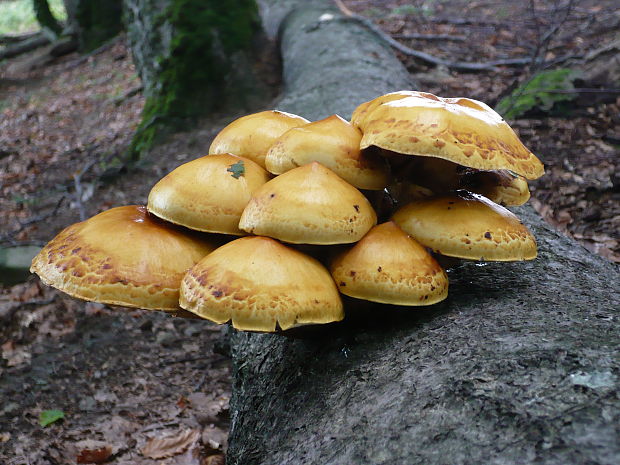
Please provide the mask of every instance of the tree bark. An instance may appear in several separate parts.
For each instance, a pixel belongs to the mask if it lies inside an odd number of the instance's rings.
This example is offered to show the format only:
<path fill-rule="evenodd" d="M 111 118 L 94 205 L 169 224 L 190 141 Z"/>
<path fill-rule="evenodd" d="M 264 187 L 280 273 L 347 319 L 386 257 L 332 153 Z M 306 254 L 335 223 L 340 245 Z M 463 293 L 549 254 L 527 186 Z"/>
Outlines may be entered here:
<path fill-rule="evenodd" d="M 390 307 L 347 300 L 347 320 L 338 324 L 282 334 L 233 333 L 234 387 L 231 403 L 232 422 L 227 463 L 232 465 L 279 464 L 607 464 L 620 463 L 620 417 L 618 311 L 620 304 L 620 270 L 551 229 L 529 206 L 515 210 L 539 240 L 539 257 L 534 261 L 510 263 L 463 263 L 450 271 L 450 296 L 446 301 L 426 309 Z M 276 1 L 266 2 L 265 14 L 287 15 L 280 28 L 286 92 L 278 107 L 315 120 L 335 112 L 346 118 L 359 103 L 386 92 L 409 87 L 408 73 L 366 28 L 342 18 L 327 6 L 332 2 L 287 2 L 292 13 L 277 11 Z M 264 22 L 278 23 L 270 15 Z"/>
<path fill-rule="evenodd" d="M 134 160 L 145 154 L 163 129 L 172 128 L 177 130 L 187 128 L 199 117 L 218 110 L 249 107 L 265 93 L 254 70 L 252 56 L 261 40 L 261 27 L 255 0 L 207 0 L 125 0 L 125 6 L 129 35 L 135 62 L 144 84 L 146 101 L 141 124 L 134 139 L 131 150 Z"/>
<path fill-rule="evenodd" d="M 58 21 L 53 15 L 51 11 L 47 0 L 33 0 L 33 8 L 38 22 L 42 29 L 47 29 L 52 32 L 54 36 L 59 36 L 62 32 L 62 27 Z"/>
<path fill-rule="evenodd" d="M 123 29 L 122 12 L 122 0 L 108 0 L 104 1 L 94 0 L 76 0 L 73 2 L 66 2 L 69 8 L 67 12 L 69 21 L 73 23 L 77 33 L 80 52 L 85 53 L 94 50 L 118 34 Z"/>

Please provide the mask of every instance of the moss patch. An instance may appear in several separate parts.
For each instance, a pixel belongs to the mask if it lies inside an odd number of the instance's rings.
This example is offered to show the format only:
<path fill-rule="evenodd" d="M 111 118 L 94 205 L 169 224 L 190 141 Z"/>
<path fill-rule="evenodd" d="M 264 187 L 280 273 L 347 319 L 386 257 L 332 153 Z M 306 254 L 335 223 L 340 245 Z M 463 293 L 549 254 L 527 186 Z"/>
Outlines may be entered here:
<path fill-rule="evenodd" d="M 172 32 L 168 53 L 157 61 L 159 72 L 147 95 L 141 123 L 134 138 L 130 151 L 131 158 L 136 160 L 155 143 L 162 130 L 187 128 L 198 117 L 215 110 L 221 109 L 244 100 L 236 95 L 232 83 L 239 79 L 235 75 L 250 74 L 248 70 L 235 70 L 236 56 L 251 48 L 253 39 L 259 28 L 258 10 L 254 0 L 174 0 L 156 21 L 170 24 Z"/>

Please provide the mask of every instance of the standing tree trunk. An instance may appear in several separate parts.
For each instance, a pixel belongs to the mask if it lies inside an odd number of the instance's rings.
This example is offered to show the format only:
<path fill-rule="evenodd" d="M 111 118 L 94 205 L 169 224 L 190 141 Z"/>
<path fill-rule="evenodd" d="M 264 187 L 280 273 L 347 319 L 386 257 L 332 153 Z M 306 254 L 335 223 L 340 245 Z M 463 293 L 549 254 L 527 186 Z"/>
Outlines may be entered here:
<path fill-rule="evenodd" d="M 47 0 L 33 0 L 33 7 L 35 14 L 37 20 L 42 29 L 50 31 L 55 37 L 59 36 L 62 32 L 62 26 L 58 21 L 53 15 L 51 11 Z"/>
<path fill-rule="evenodd" d="M 253 69 L 251 57 L 261 29 L 255 0 L 125 0 L 125 6 L 129 38 L 137 67 L 144 85 L 146 100 L 141 123 L 134 138 L 130 151 L 132 157 L 135 161 L 148 151 L 162 130 L 187 128 L 201 116 L 214 111 L 229 108 L 249 107 L 256 98 L 264 93 Z"/>
<path fill-rule="evenodd" d="M 81 52 L 90 52 L 118 34 L 123 29 L 122 16 L 122 0 L 108 0 L 104 1 L 94 0 L 79 0 L 65 1 L 70 4 L 70 9 L 66 9 L 69 20 L 74 19 L 77 30 L 79 48 Z"/>

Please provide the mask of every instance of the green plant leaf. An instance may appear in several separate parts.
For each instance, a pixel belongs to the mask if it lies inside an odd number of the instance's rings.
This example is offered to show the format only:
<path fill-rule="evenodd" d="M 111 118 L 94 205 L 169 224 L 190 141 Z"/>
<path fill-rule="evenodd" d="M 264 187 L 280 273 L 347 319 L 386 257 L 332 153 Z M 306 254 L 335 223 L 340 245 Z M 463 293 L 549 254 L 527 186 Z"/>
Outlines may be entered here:
<path fill-rule="evenodd" d="M 545 112 L 550 112 L 557 103 L 570 101 L 576 98 L 575 88 L 572 82 L 580 75 L 577 71 L 566 68 L 540 72 L 517 88 L 508 96 L 503 98 L 496 107 L 496 111 L 508 119 L 515 119 L 536 108 Z"/>
<path fill-rule="evenodd" d="M 240 161 L 228 167 L 227 171 L 232 173 L 232 177 L 236 179 L 240 178 L 239 177 L 244 175 L 245 171 L 245 169 L 243 161 Z"/>
<path fill-rule="evenodd" d="M 42 427 L 45 427 L 65 417 L 64 411 L 53 409 L 50 410 L 45 410 L 40 413 L 39 418 L 39 422 Z"/>

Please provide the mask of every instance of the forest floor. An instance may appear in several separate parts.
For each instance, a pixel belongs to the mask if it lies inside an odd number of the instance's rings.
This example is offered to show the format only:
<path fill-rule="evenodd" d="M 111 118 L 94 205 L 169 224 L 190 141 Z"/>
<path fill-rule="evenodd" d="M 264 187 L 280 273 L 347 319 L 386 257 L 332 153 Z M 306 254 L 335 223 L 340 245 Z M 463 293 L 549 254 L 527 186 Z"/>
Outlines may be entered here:
<path fill-rule="evenodd" d="M 41 284 L 34 276 L 24 283 L 0 287 L 0 463 L 8 465 L 84 463 L 171 464 L 219 463 L 225 448 L 230 390 L 230 365 L 220 328 L 207 322 L 174 318 L 164 314 L 79 302 Z M 155 150 L 148 161 L 130 171 L 117 171 L 111 161 L 125 150 L 137 125 L 144 99 L 127 47 L 122 37 L 85 58 L 74 54 L 49 60 L 44 49 L 0 63 L 0 241 L 0 245 L 44 244 L 65 226 L 114 206 L 145 203 L 151 185 L 178 165 L 205 154 L 214 135 L 236 115 L 216 115 L 201 122 L 196 130 L 176 135 Z M 348 0 L 343 3 L 354 12 L 366 16 L 403 44 L 451 61 L 477 62 L 542 54 L 546 60 L 569 54 L 579 56 L 614 40 L 620 13 L 612 1 L 586 0 L 574 3 L 531 2 L 487 1 L 410 1 Z M 548 115 L 540 112 L 512 122 L 524 142 L 546 164 L 546 175 L 532 184 L 532 203 L 545 219 L 592 251 L 620 263 L 620 94 L 611 99 L 580 98 L 573 102 L 568 113 Z M 401 53 L 401 58 L 423 90 L 445 96 L 466 96 L 494 104 L 533 71 L 530 66 L 502 67 L 473 73 L 434 66 Z M 42 427 L 40 414 L 52 410 L 62 411 L 64 418 Z M 404 37 L 412 33 L 442 35 L 443 39 Z M 540 42 L 547 31 L 553 32 L 543 47 Z"/>

